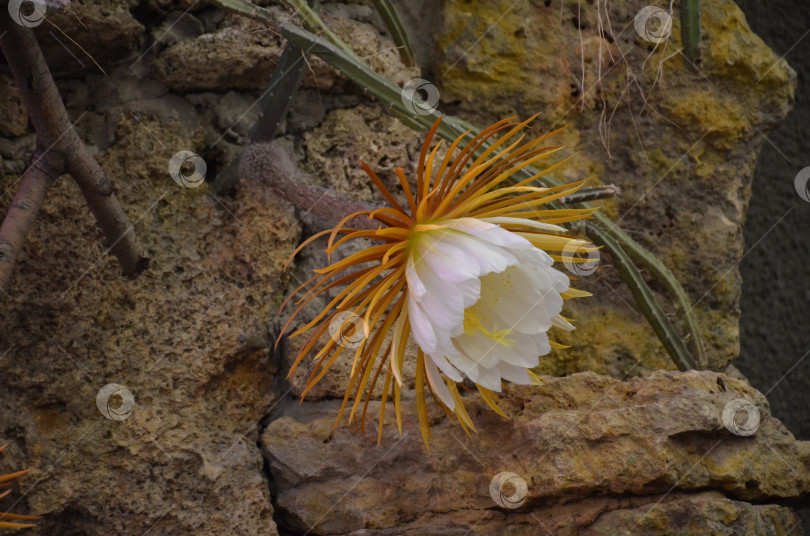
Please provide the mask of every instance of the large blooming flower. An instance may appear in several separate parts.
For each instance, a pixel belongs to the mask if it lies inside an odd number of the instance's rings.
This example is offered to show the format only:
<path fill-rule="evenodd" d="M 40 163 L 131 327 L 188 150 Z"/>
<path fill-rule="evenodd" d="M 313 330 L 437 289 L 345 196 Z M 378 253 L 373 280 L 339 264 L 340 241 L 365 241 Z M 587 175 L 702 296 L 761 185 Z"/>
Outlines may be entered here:
<path fill-rule="evenodd" d="M 503 380 L 522 385 L 538 381 L 530 369 L 557 344 L 547 338 L 551 326 L 571 331 L 573 325 L 560 315 L 564 299 L 588 295 L 569 287 L 569 277 L 553 266 L 555 261 L 581 262 L 572 252 L 592 251 L 594 246 L 566 234 L 559 224 L 589 216 L 589 209 L 546 209 L 543 205 L 577 191 L 583 182 L 548 189 L 531 186 L 537 178 L 563 164 L 566 159 L 525 180 L 510 184 L 509 179 L 518 171 L 558 152 L 561 146 L 539 146 L 551 134 L 525 142 L 521 131 L 531 120 L 516 125 L 508 119 L 492 125 L 459 149 L 466 134 L 453 141 L 439 165 L 436 157 L 442 142 L 430 150 L 431 141 L 440 123 L 435 124 L 424 141 L 417 168 L 416 189 L 413 193 L 402 168 L 396 169 L 408 207 L 403 207 L 369 167 L 360 163 L 391 206 L 347 215 L 336 227 L 308 238 L 293 255 L 319 236 L 329 235 L 328 253 L 354 238 L 366 237 L 381 242 L 321 269 L 295 292 L 309 288 L 287 325 L 313 298 L 330 289 L 346 285 L 318 316 L 291 335 L 295 336 L 310 331 L 308 340 L 302 346 L 290 374 L 334 322 L 343 322 L 349 330 L 362 328 L 360 340 L 349 346 L 342 337 L 333 337 L 313 356 L 317 362 L 304 393 L 317 383 L 348 345 L 354 353 L 352 371 L 338 423 L 352 397 L 349 422 L 353 421 L 365 393 L 361 424 L 373 391 L 383 372 L 380 434 L 388 395 L 393 392 L 397 420 L 401 431 L 400 397 L 406 342 L 411 335 L 418 346 L 415 384 L 417 413 L 426 443 L 429 432 L 425 396 L 425 385 L 450 415 L 455 415 L 465 430 L 474 426 L 465 410 L 456 384 L 467 378 L 474 383 L 487 403 L 500 413 L 493 393 L 501 391 Z M 377 224 L 372 228 L 346 228 L 346 223 L 363 216 Z M 359 321 L 346 322 L 347 316 Z"/>

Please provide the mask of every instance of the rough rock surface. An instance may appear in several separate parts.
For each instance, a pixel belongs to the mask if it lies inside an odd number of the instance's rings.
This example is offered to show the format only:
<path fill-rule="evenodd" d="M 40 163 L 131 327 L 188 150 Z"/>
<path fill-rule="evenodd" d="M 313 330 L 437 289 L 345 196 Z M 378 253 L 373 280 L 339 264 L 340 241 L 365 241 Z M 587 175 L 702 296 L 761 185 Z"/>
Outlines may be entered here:
<path fill-rule="evenodd" d="M 49 60 L 49 66 L 55 76 L 76 76 L 98 71 L 99 67 L 105 70 L 122 63 L 129 65 L 139 58 L 145 27 L 135 18 L 126 2 L 107 1 L 101 2 L 79 0 L 70 2 L 70 10 L 47 9 L 46 14 L 47 22 L 36 27 L 37 36 L 43 50 Z"/>
<path fill-rule="evenodd" d="M 173 182 L 167 172 L 168 159 L 179 149 L 204 149 L 201 131 L 185 131 L 179 124 L 122 116 L 114 145 L 99 160 L 116 182 L 119 197 L 151 258 L 150 268 L 133 281 L 122 277 L 115 259 L 106 255 L 97 229 L 76 186 L 63 177 L 54 186 L 32 232 L 4 299 L 0 327 L 2 345 L 0 397 L 4 404 L 0 437 L 18 447 L 4 458 L 9 467 L 32 465 L 33 471 L 20 483 L 29 509 L 45 517 L 38 527 L 39 534 L 58 534 L 67 527 L 82 534 L 142 534 L 151 528 L 154 534 L 276 534 L 272 507 L 256 441 L 261 417 L 276 398 L 272 388 L 278 366 L 267 347 L 266 320 L 276 308 L 285 281 L 279 271 L 298 238 L 299 229 L 291 208 L 247 184 L 232 198 L 214 198 L 203 188 L 187 191 Z M 110 382 L 122 385 L 134 396 L 134 409 L 124 421 L 107 420 L 97 408 L 97 393 Z M 11 175 L 3 181 L 4 189 L 14 184 Z M 113 397 L 110 404 L 113 409 L 123 402 Z"/>
<path fill-rule="evenodd" d="M 28 117 L 18 92 L 14 84 L 13 80 L 6 76 L 0 76 L 0 135 L 7 137 L 18 137 L 23 136 L 26 132 L 28 124 Z"/>
<path fill-rule="evenodd" d="M 250 89 L 259 90 L 265 88 L 280 55 L 281 49 L 275 37 L 269 30 L 251 22 L 238 19 L 236 25 L 228 25 L 212 33 L 205 33 L 196 37 L 182 40 L 163 51 L 158 60 L 158 69 L 162 82 L 175 91 L 223 91 L 229 89 Z M 210 68 L 211 64 L 222 67 L 214 69 Z"/>
<path fill-rule="evenodd" d="M 666 497 L 589 499 L 549 508 L 537 508 L 528 512 L 469 511 L 435 515 L 429 512 L 422 518 L 402 527 L 391 529 L 363 529 L 351 532 L 349 536 L 425 536 L 438 534 L 449 536 L 479 536 L 499 535 L 534 536 L 538 535 L 573 536 L 659 535 L 678 536 L 799 535 L 796 515 L 788 508 L 775 505 L 753 505 L 723 498 L 718 493 L 706 492 L 695 494 L 673 493 Z"/>
<path fill-rule="evenodd" d="M 338 402 L 280 404 L 261 440 L 277 491 L 276 504 L 282 526 L 315 534 L 401 534 L 403 527 L 431 527 L 431 533 L 463 534 L 459 527 L 477 527 L 478 534 L 537 533 L 537 525 L 550 525 L 552 534 L 616 534 L 625 529 L 634 534 L 672 534 L 694 529 L 691 534 L 722 534 L 711 527 L 725 524 L 742 534 L 790 534 L 797 522 L 793 513 L 777 504 L 810 498 L 810 443 L 797 441 L 768 411 L 766 399 L 745 382 L 719 374 L 658 372 L 624 382 L 589 372 L 562 378 L 546 378 L 542 386 L 513 387 L 500 405 L 512 419 L 507 421 L 490 410 L 476 393 L 464 400 L 478 432 L 469 437 L 434 405 L 429 408 L 432 430 L 429 452 L 425 450 L 413 410 L 413 400 L 403 401 L 403 434 L 398 435 L 391 407 L 380 446 L 376 442 L 376 423 L 365 436 L 343 426 L 331 431 Z M 526 501 L 517 512 L 498 508 L 490 495 L 490 481 L 504 470 L 517 474 L 527 485 Z M 737 422 L 723 416 L 726 406 L 736 400 L 746 400 L 758 409 L 761 420 L 753 436 L 735 435 L 724 423 L 743 425 L 752 413 L 736 411 Z M 373 402 L 368 413 L 377 416 L 380 407 Z M 755 527 L 771 527 L 759 533 Z M 662 509 L 657 504 L 669 499 Z"/>

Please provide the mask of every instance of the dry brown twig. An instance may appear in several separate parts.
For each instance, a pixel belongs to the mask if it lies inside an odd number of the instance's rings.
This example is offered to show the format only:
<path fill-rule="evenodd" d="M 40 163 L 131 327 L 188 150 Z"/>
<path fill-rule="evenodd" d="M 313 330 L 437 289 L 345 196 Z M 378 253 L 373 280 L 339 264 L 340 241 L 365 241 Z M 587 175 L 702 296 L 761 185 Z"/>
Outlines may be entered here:
<path fill-rule="evenodd" d="M 10 17 L 4 16 L 0 18 L 0 43 L 36 133 L 36 149 L 33 162 L 23 175 L 19 189 L 0 228 L 0 290 L 6 287 L 27 235 L 51 185 L 58 176 L 68 172 L 78 184 L 89 207 L 105 235 L 109 249 L 118 259 L 124 274 L 135 275 L 147 267 L 148 260 L 122 208 L 114 195 L 112 182 L 89 152 L 74 128 L 32 30 L 17 24 Z M 2 2 L 3 11 L 6 3 Z"/>

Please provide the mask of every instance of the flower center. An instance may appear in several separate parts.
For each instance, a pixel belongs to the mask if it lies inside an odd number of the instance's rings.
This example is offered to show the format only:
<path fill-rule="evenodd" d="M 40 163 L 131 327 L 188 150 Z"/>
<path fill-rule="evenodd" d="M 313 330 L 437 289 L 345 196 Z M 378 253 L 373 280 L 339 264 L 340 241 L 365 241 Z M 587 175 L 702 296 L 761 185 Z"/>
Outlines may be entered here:
<path fill-rule="evenodd" d="M 514 345 L 514 340 L 506 338 L 514 330 L 507 328 L 498 331 L 494 325 L 492 330 L 488 330 L 484 325 L 480 314 L 476 309 L 477 303 L 464 310 L 464 317 L 463 326 L 465 335 L 472 335 L 479 331 L 497 343 L 510 348 Z"/>

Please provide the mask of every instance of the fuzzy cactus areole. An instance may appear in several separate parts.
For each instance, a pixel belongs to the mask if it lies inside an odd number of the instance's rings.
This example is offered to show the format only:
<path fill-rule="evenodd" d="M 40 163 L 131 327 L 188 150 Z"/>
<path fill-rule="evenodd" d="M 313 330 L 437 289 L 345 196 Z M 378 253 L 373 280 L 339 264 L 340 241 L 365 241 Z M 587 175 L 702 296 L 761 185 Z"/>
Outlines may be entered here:
<path fill-rule="evenodd" d="M 414 190 L 401 167 L 396 170 L 407 205 L 400 204 L 370 167 L 360 163 L 389 205 L 383 208 L 349 214 L 333 228 L 309 237 L 292 256 L 318 237 L 328 236 L 328 254 L 351 240 L 363 237 L 379 243 L 315 271 L 316 275 L 302 285 L 284 302 L 303 292 L 285 330 L 309 301 L 335 287 L 341 290 L 317 316 L 290 336 L 308 334 L 292 366 L 291 375 L 304 357 L 313 352 L 316 363 L 303 395 L 319 382 L 343 352 L 353 353 L 351 374 L 336 425 L 349 407 L 349 422 L 364 423 L 369 401 L 378 383 L 382 381 L 379 431 L 381 435 L 387 399 L 393 397 L 398 427 L 402 429 L 400 401 L 406 343 L 411 336 L 418 346 L 415 379 L 417 414 L 425 443 L 430 435 L 426 405 L 426 387 L 439 405 L 466 430 L 475 430 L 457 386 L 467 378 L 474 383 L 484 400 L 497 412 L 506 417 L 495 401 L 504 381 L 525 385 L 539 381 L 531 370 L 553 348 L 565 348 L 548 337 L 551 327 L 570 331 L 575 327 L 561 315 L 564 300 L 589 295 L 570 287 L 570 277 L 554 266 L 554 262 L 584 262 L 572 252 L 595 251 L 594 245 L 571 236 L 559 224 L 589 217 L 594 209 L 548 209 L 544 205 L 578 191 L 584 181 L 551 188 L 534 187 L 536 179 L 564 164 L 567 158 L 518 183 L 509 179 L 519 170 L 547 159 L 564 147 L 542 145 L 554 132 L 527 141 L 524 129 L 535 117 L 518 124 L 511 118 L 495 123 L 463 144 L 466 133 L 456 139 L 439 160 L 441 142 L 430 148 L 440 120 L 433 125 L 421 148 Z M 348 330 L 362 329 L 361 340 L 350 348 L 335 336 L 315 352 L 314 347 L 334 322 L 348 316 L 358 321 L 344 324 Z M 349 222 L 364 215 L 379 226 L 375 229 L 348 228 Z"/>

